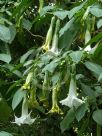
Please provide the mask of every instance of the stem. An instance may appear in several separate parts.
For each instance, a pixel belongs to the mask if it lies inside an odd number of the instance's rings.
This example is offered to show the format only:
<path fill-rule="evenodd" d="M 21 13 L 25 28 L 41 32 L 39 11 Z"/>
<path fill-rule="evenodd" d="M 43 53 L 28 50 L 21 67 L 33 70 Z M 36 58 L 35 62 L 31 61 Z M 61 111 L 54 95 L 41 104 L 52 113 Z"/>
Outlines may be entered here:
<path fill-rule="evenodd" d="M 101 136 L 101 125 L 97 124 L 97 136 Z"/>

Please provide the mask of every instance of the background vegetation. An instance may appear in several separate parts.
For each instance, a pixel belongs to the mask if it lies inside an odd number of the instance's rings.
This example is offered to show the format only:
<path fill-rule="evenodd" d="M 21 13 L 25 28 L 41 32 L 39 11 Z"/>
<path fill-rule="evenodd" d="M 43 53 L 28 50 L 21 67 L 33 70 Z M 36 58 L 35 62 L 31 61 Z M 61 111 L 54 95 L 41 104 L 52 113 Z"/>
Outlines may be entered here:
<path fill-rule="evenodd" d="M 41 0 L 37 1 L 29 0 L 1 0 L 0 3 L 0 136 L 56 136 L 54 135 L 63 136 L 101 136 L 102 114 L 102 42 L 102 0 L 49 0 Z"/>

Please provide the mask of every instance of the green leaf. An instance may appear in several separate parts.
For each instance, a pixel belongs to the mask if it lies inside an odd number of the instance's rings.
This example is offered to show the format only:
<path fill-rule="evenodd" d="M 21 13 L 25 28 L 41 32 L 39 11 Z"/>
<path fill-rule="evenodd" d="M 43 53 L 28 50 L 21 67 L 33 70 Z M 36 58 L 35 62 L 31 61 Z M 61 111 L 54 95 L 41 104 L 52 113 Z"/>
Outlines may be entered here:
<path fill-rule="evenodd" d="M 8 23 L 6 24 L 11 25 L 12 25 L 12 22 L 9 22 L 11 21 L 5 18 L 0 16 L 0 24 Z"/>
<path fill-rule="evenodd" d="M 3 98 L 0 98 L 0 121 L 7 121 L 11 114 L 11 109 L 7 103 Z"/>
<path fill-rule="evenodd" d="M 14 136 L 12 134 L 4 131 L 1 131 L 0 134 L 0 136 Z"/>
<path fill-rule="evenodd" d="M 16 35 L 16 30 L 14 26 L 13 25 L 9 27 L 9 29 L 11 37 L 9 41 L 10 45 L 14 39 Z"/>
<path fill-rule="evenodd" d="M 24 19 L 22 21 L 23 28 L 24 28 L 29 31 L 31 29 L 32 25 L 32 24 L 29 20 L 25 19 Z"/>
<path fill-rule="evenodd" d="M 45 15 L 48 11 L 52 10 L 56 7 L 54 6 L 46 6 L 43 8 L 42 9 L 40 13 L 40 17 L 41 16 Z"/>
<path fill-rule="evenodd" d="M 99 41 L 102 37 L 102 32 L 99 33 L 95 36 L 92 38 L 91 39 L 85 46 L 86 46 L 95 42 L 95 43 Z"/>
<path fill-rule="evenodd" d="M 91 14 L 92 14 L 97 17 L 102 17 L 102 9 L 101 9 L 97 6 L 94 6 L 90 7 L 90 10 Z"/>
<path fill-rule="evenodd" d="M 10 70 L 10 72 L 11 72 L 21 78 L 22 77 L 22 73 L 18 70 L 17 69 L 17 68 L 10 64 L 5 64 L 7 65 L 3 65 L 3 67 Z"/>
<path fill-rule="evenodd" d="M 8 43 L 10 41 L 11 37 L 10 31 L 9 28 L 3 25 L 0 25 L 0 39 L 3 41 Z"/>
<path fill-rule="evenodd" d="M 0 54 L 0 60 L 7 63 L 10 63 L 11 59 L 11 56 L 8 54 Z"/>
<path fill-rule="evenodd" d="M 88 0 L 85 0 L 83 3 L 78 6 L 73 8 L 73 9 L 69 11 L 69 14 L 68 15 L 70 20 L 79 10 L 81 10 L 83 6 L 84 6 L 87 1 Z"/>
<path fill-rule="evenodd" d="M 101 109 L 97 109 L 99 110 L 94 111 L 92 116 L 95 122 L 101 125 L 102 125 L 102 110 Z"/>
<path fill-rule="evenodd" d="M 102 79 L 102 73 L 100 73 L 98 80 L 99 83 Z"/>
<path fill-rule="evenodd" d="M 57 11 L 53 13 L 54 15 L 58 17 L 58 18 L 62 20 L 66 18 L 68 15 L 69 11 L 64 10 L 62 11 Z"/>
<path fill-rule="evenodd" d="M 97 76 L 99 77 L 99 76 L 102 71 L 102 67 L 99 65 L 92 62 L 87 61 L 86 63 L 85 61 L 85 66 L 92 72 Z"/>
<path fill-rule="evenodd" d="M 102 19 L 100 19 L 97 23 L 97 28 L 100 29 L 98 28 L 102 27 Z"/>
<path fill-rule="evenodd" d="M 21 55 L 20 63 L 24 63 L 25 61 L 29 56 L 30 55 L 34 52 L 33 48 L 32 50 L 30 50 L 27 52 L 22 56 Z"/>
<path fill-rule="evenodd" d="M 63 132 L 68 129 L 70 129 L 71 125 L 75 118 L 75 114 L 73 108 L 71 108 L 68 112 L 66 116 L 64 118 L 60 124 L 61 131 Z"/>
<path fill-rule="evenodd" d="M 83 104 L 79 107 L 77 109 L 75 112 L 76 120 L 77 118 L 78 122 L 83 118 L 88 108 L 87 107 L 85 103 Z"/>
<path fill-rule="evenodd" d="M 12 19 L 14 16 L 17 21 L 18 24 L 19 20 L 19 19 L 24 11 L 30 6 L 31 2 L 32 1 L 26 0 L 22 0 L 18 6 L 14 9 L 12 16 Z"/>
<path fill-rule="evenodd" d="M 71 53 L 68 55 L 72 58 L 73 62 L 77 62 L 76 63 L 80 62 L 83 54 L 83 51 L 75 51 Z"/>
<path fill-rule="evenodd" d="M 66 30 L 66 29 L 62 32 L 64 33 L 60 32 L 63 34 L 60 38 L 59 36 L 59 48 L 64 49 L 62 48 L 66 48 L 69 49 L 74 39 L 77 34 L 79 29 L 79 25 L 78 24 L 80 23 L 74 22 L 73 22 L 70 27 Z M 61 31 L 64 27 L 60 30 Z"/>
<path fill-rule="evenodd" d="M 81 86 L 84 93 L 85 94 L 90 97 L 95 99 L 95 94 L 93 90 L 92 90 L 90 86 L 86 85 L 83 83 L 81 83 Z"/>
<path fill-rule="evenodd" d="M 14 95 L 12 102 L 12 106 L 13 110 L 17 107 L 24 97 L 26 93 L 26 92 L 21 89 L 23 88 L 20 88 Z"/>
<path fill-rule="evenodd" d="M 90 124 L 90 120 L 89 115 L 85 120 L 84 118 L 84 122 L 81 126 L 81 128 L 79 128 L 78 136 L 82 136 L 83 133 L 87 130 L 88 126 L 89 122 Z"/>
<path fill-rule="evenodd" d="M 60 73 L 55 73 L 57 74 L 53 75 L 52 80 L 53 85 L 55 85 L 58 81 L 60 77 Z"/>
<path fill-rule="evenodd" d="M 69 28 L 70 30 L 70 28 L 74 22 L 75 20 L 73 17 L 70 21 L 65 24 L 63 28 L 60 29 L 59 34 L 60 38 Z"/>
<path fill-rule="evenodd" d="M 48 71 L 52 73 L 53 73 L 55 69 L 58 65 L 58 62 L 57 61 L 53 61 L 51 62 L 45 66 L 42 70 L 42 72 Z"/>

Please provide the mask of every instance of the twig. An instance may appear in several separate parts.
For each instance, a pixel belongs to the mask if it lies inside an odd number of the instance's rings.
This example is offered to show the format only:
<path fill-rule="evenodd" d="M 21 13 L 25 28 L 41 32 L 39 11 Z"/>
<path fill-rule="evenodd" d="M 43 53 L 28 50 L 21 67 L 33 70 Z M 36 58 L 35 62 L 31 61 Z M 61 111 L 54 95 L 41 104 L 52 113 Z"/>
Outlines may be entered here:
<path fill-rule="evenodd" d="M 27 32 L 28 32 L 32 35 L 30 36 L 42 38 L 44 40 L 46 38 L 40 35 L 36 35 L 31 32 L 32 31 L 27 30 Z"/>

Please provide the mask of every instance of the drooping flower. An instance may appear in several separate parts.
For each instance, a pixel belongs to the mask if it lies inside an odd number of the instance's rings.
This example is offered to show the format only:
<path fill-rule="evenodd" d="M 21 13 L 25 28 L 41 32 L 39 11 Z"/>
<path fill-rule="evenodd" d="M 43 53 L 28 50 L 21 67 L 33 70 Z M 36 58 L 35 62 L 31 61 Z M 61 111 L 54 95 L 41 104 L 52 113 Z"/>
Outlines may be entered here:
<path fill-rule="evenodd" d="M 86 32 L 85 32 L 85 44 L 87 44 L 91 40 L 91 34 L 89 30 L 87 27 Z M 84 51 L 90 52 L 92 48 L 91 48 L 91 45 L 90 44 L 87 46 L 85 47 Z M 87 26 L 88 27 L 88 26 Z"/>
<path fill-rule="evenodd" d="M 52 17 L 50 26 L 46 36 L 46 40 L 44 45 L 41 47 L 46 51 L 48 51 L 50 49 L 51 39 L 52 41 L 53 30 L 55 19 L 55 17 Z"/>
<path fill-rule="evenodd" d="M 76 92 L 77 89 L 75 80 L 73 76 L 72 74 L 69 88 L 69 92 L 67 98 L 65 98 L 65 99 L 60 101 L 61 104 L 64 105 L 68 106 L 70 108 L 75 107 L 76 108 L 80 106 L 84 101 L 80 100 L 82 99 L 77 98 L 77 90 Z"/>
<path fill-rule="evenodd" d="M 36 86 L 35 88 L 34 86 L 29 89 L 30 94 L 29 99 L 29 103 L 31 107 L 35 107 L 39 106 L 39 104 L 36 98 Z"/>
<path fill-rule="evenodd" d="M 63 114 L 63 113 L 59 106 L 58 105 L 58 94 L 60 89 L 60 85 L 57 83 L 53 89 L 52 92 L 52 107 L 50 111 L 47 113 L 54 113 Z"/>
<path fill-rule="evenodd" d="M 33 124 L 36 119 L 36 118 L 33 119 L 30 117 L 31 113 L 32 112 L 28 113 L 28 103 L 26 98 L 24 98 L 22 106 L 22 110 L 21 117 L 19 117 L 19 118 L 15 116 L 15 122 L 12 123 L 15 123 L 20 126 L 23 124 L 28 124 L 29 125 Z"/>
<path fill-rule="evenodd" d="M 56 26 L 53 38 L 52 42 L 52 46 L 50 50 L 48 51 L 51 53 L 55 55 L 55 56 L 59 55 L 60 51 L 59 53 L 58 46 L 59 34 L 58 34 L 60 27 L 60 20 L 58 19 L 56 23 Z"/>
<path fill-rule="evenodd" d="M 42 94 L 41 101 L 46 101 L 48 99 L 49 93 L 49 75 L 47 70 L 45 73 L 42 89 Z"/>

